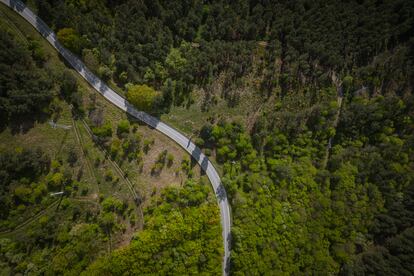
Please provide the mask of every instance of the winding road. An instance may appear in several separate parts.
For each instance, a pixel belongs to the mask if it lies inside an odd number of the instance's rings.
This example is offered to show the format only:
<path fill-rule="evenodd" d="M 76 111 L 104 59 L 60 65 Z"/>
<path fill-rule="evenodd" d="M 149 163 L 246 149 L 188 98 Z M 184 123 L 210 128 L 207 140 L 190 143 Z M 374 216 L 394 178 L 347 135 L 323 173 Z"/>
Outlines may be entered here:
<path fill-rule="evenodd" d="M 173 140 L 188 152 L 200 165 L 205 172 L 210 181 L 217 198 L 220 210 L 224 247 L 223 270 L 223 275 L 228 275 L 229 267 L 230 243 L 230 235 L 231 221 L 229 205 L 226 192 L 221 182 L 219 175 L 213 165 L 197 146 L 196 146 L 185 136 L 175 129 L 156 118 L 144 112 L 136 110 L 128 101 L 115 92 L 89 70 L 79 58 L 66 49 L 58 42 L 57 37 L 53 31 L 23 3 L 18 0 L 0 0 L 0 2 L 6 5 L 15 11 L 33 26 L 67 61 L 84 79 L 110 102 L 129 114 L 161 132 Z"/>

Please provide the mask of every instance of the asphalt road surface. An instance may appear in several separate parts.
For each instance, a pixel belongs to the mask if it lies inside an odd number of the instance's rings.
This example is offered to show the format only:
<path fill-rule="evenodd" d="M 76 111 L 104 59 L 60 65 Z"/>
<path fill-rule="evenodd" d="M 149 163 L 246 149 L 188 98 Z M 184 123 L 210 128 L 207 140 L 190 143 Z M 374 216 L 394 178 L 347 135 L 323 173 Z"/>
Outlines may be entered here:
<path fill-rule="evenodd" d="M 173 140 L 192 155 L 192 156 L 200 165 L 208 177 L 215 192 L 218 202 L 220 210 L 224 247 L 223 270 L 224 275 L 228 275 L 230 248 L 230 234 L 231 222 L 230 211 L 226 192 L 222 184 L 219 176 L 216 170 L 212 164 L 199 148 L 192 143 L 188 138 L 175 129 L 156 118 L 144 112 L 137 110 L 122 97 L 115 92 L 90 71 L 83 63 L 83 62 L 59 43 L 55 34 L 47 25 L 19 0 L 0 0 L 3 3 L 11 8 L 31 24 L 73 67 L 85 80 L 109 101 L 119 108 L 161 132 Z"/>

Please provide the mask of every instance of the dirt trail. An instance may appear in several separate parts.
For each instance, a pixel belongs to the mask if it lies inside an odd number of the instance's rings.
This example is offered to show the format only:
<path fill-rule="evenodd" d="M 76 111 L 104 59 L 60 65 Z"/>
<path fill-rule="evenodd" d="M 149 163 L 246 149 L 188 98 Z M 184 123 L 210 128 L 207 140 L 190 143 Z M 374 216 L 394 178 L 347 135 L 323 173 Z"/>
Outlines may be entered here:
<path fill-rule="evenodd" d="M 52 203 L 47 207 L 39 212 L 35 215 L 31 217 L 17 226 L 12 230 L 8 230 L 0 232 L 0 238 L 3 238 L 8 236 L 16 232 L 27 225 L 31 223 L 43 215 L 51 209 L 56 206 L 57 206 L 60 201 L 60 198 Z"/>
<path fill-rule="evenodd" d="M 141 228 L 143 227 L 144 221 L 143 212 L 141 206 L 142 197 L 138 194 L 134 188 L 134 186 L 130 180 L 126 177 L 126 173 L 121 169 L 119 165 L 108 157 L 109 155 L 107 151 L 100 145 L 98 145 L 98 147 L 104 154 L 106 159 L 111 165 L 120 178 L 122 179 L 127 186 L 130 191 L 133 198 L 137 205 L 139 212 L 141 224 L 140 227 Z M 90 128 L 85 121 L 86 120 L 82 120 L 84 127 L 89 135 L 93 138 L 93 134 Z"/>

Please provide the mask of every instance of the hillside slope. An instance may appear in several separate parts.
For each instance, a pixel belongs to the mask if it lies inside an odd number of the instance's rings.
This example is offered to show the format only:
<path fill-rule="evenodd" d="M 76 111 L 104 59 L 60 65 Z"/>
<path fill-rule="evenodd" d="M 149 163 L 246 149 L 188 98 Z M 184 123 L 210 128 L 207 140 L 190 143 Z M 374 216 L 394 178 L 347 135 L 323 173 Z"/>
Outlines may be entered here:
<path fill-rule="evenodd" d="M 220 234 L 219 213 L 208 185 L 199 185 L 206 180 L 200 174 L 200 169 L 178 146 L 165 137 L 131 119 L 107 102 L 96 96 L 95 92 L 71 70 L 67 68 L 50 47 L 29 25 L 2 5 L 0 27 L 2 36 L 0 65 L 7 74 L 1 74 L 1 86 L 7 94 L 2 94 L 2 114 L 10 119 L 2 120 L 2 131 L 0 135 L 0 154 L 2 185 L 1 198 L 2 210 L 0 240 L 1 274 L 32 273 L 79 273 L 98 257 L 104 257 L 119 247 L 129 246 L 132 237 L 151 225 L 151 221 L 158 216 L 169 218 L 179 214 L 187 216 L 184 211 L 172 214 L 169 206 L 165 206 L 156 215 L 150 211 L 160 199 L 168 196 L 171 205 L 186 198 L 171 198 L 172 194 L 183 193 L 195 185 L 203 195 L 192 202 L 191 219 L 194 223 L 201 222 L 199 214 L 204 213 L 203 219 L 215 221 L 214 225 L 193 231 L 184 241 L 209 244 L 203 247 L 211 256 L 203 269 L 220 269 Z M 35 85 L 23 86 L 17 82 L 19 74 L 24 78 L 41 77 L 38 85 L 43 85 L 41 93 L 45 95 L 41 108 Z M 15 90 L 32 97 L 20 98 L 14 96 Z M 185 238 L 176 238 L 175 243 L 183 242 Z M 185 233 L 183 229 L 173 233 Z M 215 242 L 208 242 L 213 236 Z M 200 254 L 208 254 L 201 250 Z"/>

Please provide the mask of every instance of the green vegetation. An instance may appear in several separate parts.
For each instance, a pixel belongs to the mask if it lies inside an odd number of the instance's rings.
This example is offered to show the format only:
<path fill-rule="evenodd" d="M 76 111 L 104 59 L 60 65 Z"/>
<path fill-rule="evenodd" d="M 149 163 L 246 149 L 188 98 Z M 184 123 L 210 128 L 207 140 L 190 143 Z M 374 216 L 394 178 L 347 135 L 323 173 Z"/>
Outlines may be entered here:
<path fill-rule="evenodd" d="M 177 146 L 148 128 L 127 120 L 127 116 L 97 96 L 84 81 L 70 69 L 66 68 L 49 45 L 17 15 L 0 5 L 0 23 L 2 44 L 0 65 L 4 70 L 1 75 L 1 97 L 3 117 L 0 135 L 0 177 L 1 181 L 0 204 L 2 211 L 0 221 L 0 275 L 32 274 L 37 275 L 78 275 L 97 259 L 109 254 L 121 245 L 128 244 L 135 232 L 140 233 L 144 221 L 141 208 L 149 204 L 152 198 L 163 192 L 164 186 L 177 185 L 176 166 L 164 168 L 163 175 L 155 179 L 150 174 L 150 169 L 143 166 L 154 163 L 154 152 L 160 147 L 180 158 L 185 154 Z M 219 217 L 214 201 L 208 199 L 208 185 L 202 188 L 203 197 L 198 202 L 202 207 L 192 210 L 189 218 L 204 227 L 202 212 L 208 213 L 207 218 L 214 222 L 208 235 L 204 235 L 204 231 L 192 229 L 191 237 L 202 244 L 212 245 L 211 252 L 201 251 L 204 255 L 210 254 L 208 260 L 197 262 L 197 266 L 210 265 L 216 269 L 221 267 L 213 261 L 220 261 L 220 242 L 215 232 L 220 233 Z M 151 145 L 145 157 L 141 152 L 141 141 L 145 138 Z M 173 213 L 165 213 L 166 219 L 174 221 Z M 107 153 L 111 148 L 115 148 L 113 159 Z M 152 213 L 146 213 L 145 220 L 152 220 Z M 170 204 L 179 204 L 175 198 Z M 62 190 L 63 194 L 52 194 Z M 37 86 L 44 83 L 48 86 Z"/>
<path fill-rule="evenodd" d="M 63 28 L 57 32 L 57 36 L 59 40 L 64 46 L 70 50 L 75 53 L 79 53 L 81 48 L 81 40 L 74 29 L 70 28 Z"/>
<path fill-rule="evenodd" d="M 167 161 L 167 166 L 170 167 L 173 165 L 174 161 L 174 155 L 173 155 L 169 153 L 169 155 L 168 153 L 166 157 Z"/>
<path fill-rule="evenodd" d="M 158 115 L 183 131 L 217 164 L 232 207 L 232 242 L 230 275 L 300 275 L 413 275 L 414 243 L 414 99 L 413 94 L 414 66 L 414 2 L 402 0 L 365 1 L 305 1 L 173 1 L 31 0 L 42 19 L 55 29 L 61 42 L 81 57 L 88 66 L 139 109 Z M 0 62 L 0 108 L 2 128 L 21 129 L 11 120 L 23 116 L 41 123 L 40 117 L 52 117 L 54 121 L 71 118 L 67 104 L 72 104 L 75 117 L 83 118 L 94 135 L 83 151 L 64 149 L 64 158 L 42 149 L 50 162 L 50 169 L 41 170 L 25 178 L 8 167 L 4 171 L 10 175 L 2 192 L 2 207 L 9 212 L 2 217 L 3 228 L 12 227 L 17 216 L 23 214 L 27 217 L 42 206 L 46 193 L 64 187 L 67 192 L 84 195 L 99 194 L 98 210 L 81 213 L 69 197 L 62 205 L 66 213 L 60 218 L 54 214 L 39 218 L 38 223 L 27 235 L 0 240 L 1 268 L 9 274 L 26 273 L 33 263 L 39 275 L 46 270 L 45 260 L 52 260 L 48 271 L 52 274 L 72 273 L 109 274 L 220 274 L 221 266 L 218 215 L 214 200 L 209 198 L 206 186 L 196 182 L 195 162 L 172 148 L 166 149 L 150 132 L 121 116 L 107 103 L 87 94 L 87 90 L 69 70 L 55 70 L 52 51 L 42 51 L 42 41 L 19 34 L 11 35 L 13 24 L 2 24 Z M 124 204 L 125 194 L 125 177 L 133 179 L 132 189 L 139 191 L 142 198 L 158 197 L 145 209 L 145 229 L 138 231 L 139 218 L 135 203 Z M 98 256 L 112 239 L 120 241 L 121 232 L 130 233 L 136 232 L 130 244 L 105 256 Z M 74 180 L 84 156 L 93 161 L 96 186 L 93 181 Z M 2 149 L 2 159 L 25 163 L 20 154 Z M 159 189 L 163 183 L 187 183 L 181 188 Z M 121 174 L 113 162 L 127 172 Z M 80 136 L 89 137 L 84 127 Z"/>
<path fill-rule="evenodd" d="M 153 111 L 156 106 L 156 105 L 159 100 L 159 94 L 152 88 L 144 84 L 145 85 L 132 85 L 128 86 L 128 90 L 126 96 L 127 100 L 140 110 L 149 112 Z"/>
<path fill-rule="evenodd" d="M 357 98 L 345 106 L 335 136 L 336 141 L 327 168 L 320 167 L 325 149 L 318 144 L 319 139 L 327 139 L 330 135 L 319 131 L 321 122 L 289 131 L 289 125 L 274 129 L 262 120 L 262 127 L 255 129 L 261 138 L 253 143 L 240 125 L 235 123 L 220 123 L 214 126 L 206 125 L 200 132 L 203 138 L 215 152 L 218 161 L 223 164 L 224 172 L 223 182 L 230 197 L 234 219 L 232 231 L 233 244 L 232 255 L 232 270 L 234 274 L 258 274 L 274 271 L 291 274 L 302 273 L 316 274 L 339 273 L 341 268 L 348 273 L 377 273 L 387 271 L 396 274 L 403 274 L 411 268 L 405 261 L 413 257 L 412 245 L 413 209 L 414 170 L 411 165 L 413 156 L 411 142 L 414 134 L 409 127 L 412 117 L 406 117 L 413 105 L 412 96 L 405 102 L 393 96 L 370 99 Z M 406 239 L 407 245 L 394 246 L 402 239 Z M 296 115 L 292 114 L 286 119 L 294 120 Z M 269 114 L 269 119 L 279 114 Z"/>
<path fill-rule="evenodd" d="M 17 123 L 26 120 L 26 121 L 40 119 L 45 112 L 52 98 L 52 84 L 45 70 L 41 70 L 43 64 L 36 64 L 36 60 L 40 61 L 43 60 L 35 46 L 36 41 L 32 40 L 30 48 L 25 45 L 18 42 L 9 31 L 0 26 L 0 69 L 2 73 L 0 75 L 0 127 L 2 128 L 12 120 Z"/>
<path fill-rule="evenodd" d="M 155 175 L 159 175 L 164 167 L 166 162 L 166 159 L 168 151 L 167 150 L 163 150 L 158 156 L 156 161 L 151 170 L 151 174 Z"/>
<path fill-rule="evenodd" d="M 349 83 L 349 88 L 358 88 L 363 84 L 373 91 L 395 90 L 394 81 L 402 82 L 401 87 L 406 87 L 411 66 L 408 58 L 412 43 L 412 20 L 413 6 L 411 1 L 382 1 L 377 3 L 368 1 L 297 1 L 293 3 L 268 1 L 211 1 L 207 3 L 158 0 L 154 2 L 126 0 L 119 2 L 95 0 L 86 2 L 80 1 L 43 1 L 37 0 L 33 3 L 38 7 L 41 17 L 58 31 L 64 29 L 71 37 L 77 34 L 85 40 L 81 45 L 88 60 L 93 60 L 91 69 L 106 68 L 113 73 L 111 79 L 122 88 L 128 83 L 146 84 L 163 93 L 163 104 L 167 111 L 172 105 L 189 107 L 195 102 L 204 113 L 204 119 L 217 110 L 215 106 L 225 101 L 229 109 L 234 108 L 246 115 L 247 110 L 235 108 L 244 101 L 246 89 L 263 97 L 284 96 L 292 92 L 306 91 L 307 97 L 316 103 L 322 89 L 326 88 L 331 82 L 332 72 Z M 202 88 L 200 98 L 192 98 L 193 88 Z M 222 110 L 217 114 L 238 114 Z M 171 111 L 180 111 L 173 107 Z M 249 108 L 252 112 L 258 109 Z"/>
<path fill-rule="evenodd" d="M 48 190 L 51 191 L 61 188 L 61 184 L 66 180 L 62 173 L 55 173 L 51 172 L 48 176 L 50 165 L 50 157 L 48 156 L 39 149 L 35 151 L 33 150 L 24 150 L 20 148 L 15 151 L 9 151 L 0 154 L 0 162 L 1 168 L 0 173 L 2 186 L 1 187 L 1 226 L 2 230 L 12 228 L 18 223 L 21 217 L 25 217 L 26 209 L 35 208 L 33 205 L 41 205 L 46 206 L 51 203 L 51 199 L 48 199 Z"/>
<path fill-rule="evenodd" d="M 130 124 L 128 120 L 123 120 L 119 122 L 117 128 L 117 135 L 122 137 L 125 134 L 129 134 L 130 130 Z"/>
<path fill-rule="evenodd" d="M 0 243 L 1 268 L 3 274 L 13 274 L 29 272 L 37 275 L 47 273 L 57 274 L 68 273 L 78 273 L 84 269 L 87 264 L 97 257 L 100 251 L 105 250 L 104 244 L 105 236 L 99 226 L 89 219 L 96 215 L 97 210 L 95 210 L 86 204 L 79 202 L 65 201 L 59 213 L 54 212 L 49 215 L 44 215 L 39 219 L 37 223 L 30 226 L 30 234 L 20 233 L 15 239 L 1 238 Z M 83 213 L 80 211 L 86 207 L 89 212 Z"/>
<path fill-rule="evenodd" d="M 145 229 L 135 235 L 130 245 L 114 252 L 108 257 L 101 258 L 89 267 L 85 274 L 97 275 L 108 274 L 112 275 L 131 274 L 151 274 L 155 272 L 162 274 L 221 274 L 221 253 L 222 244 L 219 214 L 215 198 L 209 198 L 209 187 L 189 180 L 182 188 L 167 188 L 162 194 L 145 212 L 147 218 L 145 222 Z"/>

